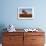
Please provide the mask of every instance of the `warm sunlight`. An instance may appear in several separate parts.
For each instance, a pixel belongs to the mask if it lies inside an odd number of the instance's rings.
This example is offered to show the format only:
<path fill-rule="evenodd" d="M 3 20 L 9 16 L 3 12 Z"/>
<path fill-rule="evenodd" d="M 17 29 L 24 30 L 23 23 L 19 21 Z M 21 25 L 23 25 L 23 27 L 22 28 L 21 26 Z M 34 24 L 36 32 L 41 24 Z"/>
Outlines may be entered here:
<path fill-rule="evenodd" d="M 46 46 L 46 44 L 43 45 Z"/>

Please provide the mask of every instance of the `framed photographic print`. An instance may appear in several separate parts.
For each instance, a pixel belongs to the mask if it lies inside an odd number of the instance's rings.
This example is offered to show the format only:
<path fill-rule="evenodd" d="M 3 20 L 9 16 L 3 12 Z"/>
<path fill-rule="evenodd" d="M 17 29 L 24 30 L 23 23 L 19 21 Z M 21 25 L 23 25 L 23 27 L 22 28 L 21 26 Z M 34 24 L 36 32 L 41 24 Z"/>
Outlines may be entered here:
<path fill-rule="evenodd" d="M 18 10 L 18 14 L 17 12 L 18 16 L 18 19 L 33 19 L 34 17 L 34 8 L 30 7 L 19 7 Z"/>

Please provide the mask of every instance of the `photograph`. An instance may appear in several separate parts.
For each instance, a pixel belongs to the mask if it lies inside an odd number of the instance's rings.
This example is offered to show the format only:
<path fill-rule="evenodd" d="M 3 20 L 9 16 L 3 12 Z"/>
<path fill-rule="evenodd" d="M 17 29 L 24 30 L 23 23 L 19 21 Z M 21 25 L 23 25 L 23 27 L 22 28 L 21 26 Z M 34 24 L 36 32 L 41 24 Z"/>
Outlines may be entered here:
<path fill-rule="evenodd" d="M 0 0 L 0 46 L 46 46 L 46 0 Z"/>
<path fill-rule="evenodd" d="M 18 10 L 18 19 L 33 19 L 33 13 L 34 15 L 33 8 L 29 7 L 28 7 L 19 7 Z"/>

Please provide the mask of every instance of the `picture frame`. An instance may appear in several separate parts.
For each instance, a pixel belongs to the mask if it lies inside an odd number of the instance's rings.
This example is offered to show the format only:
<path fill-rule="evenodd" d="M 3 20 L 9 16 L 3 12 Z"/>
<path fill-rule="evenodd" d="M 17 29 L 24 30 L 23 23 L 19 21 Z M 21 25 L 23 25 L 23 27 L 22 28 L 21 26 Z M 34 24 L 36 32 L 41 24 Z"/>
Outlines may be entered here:
<path fill-rule="evenodd" d="M 18 16 L 17 15 L 18 19 L 33 19 L 34 17 L 34 8 L 30 7 L 19 7 L 18 10 L 17 14 Z"/>

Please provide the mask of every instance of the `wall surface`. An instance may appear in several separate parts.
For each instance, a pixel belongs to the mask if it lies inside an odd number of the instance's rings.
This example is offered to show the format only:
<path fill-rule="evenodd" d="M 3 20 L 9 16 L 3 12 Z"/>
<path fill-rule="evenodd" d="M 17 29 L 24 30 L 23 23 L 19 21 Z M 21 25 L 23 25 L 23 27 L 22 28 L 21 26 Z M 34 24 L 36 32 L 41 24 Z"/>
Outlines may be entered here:
<path fill-rule="evenodd" d="M 0 25 L 5 26 L 10 25 L 8 24 L 12 24 L 17 28 L 24 28 L 35 27 L 39 27 L 39 24 L 41 28 L 45 29 L 46 27 L 46 20 L 45 22 L 46 18 L 46 7 L 45 3 L 46 5 L 46 0 L 0 0 Z M 34 19 L 30 20 L 21 20 L 17 19 L 17 8 L 19 8 L 20 7 L 30 7 L 34 8 Z"/>

